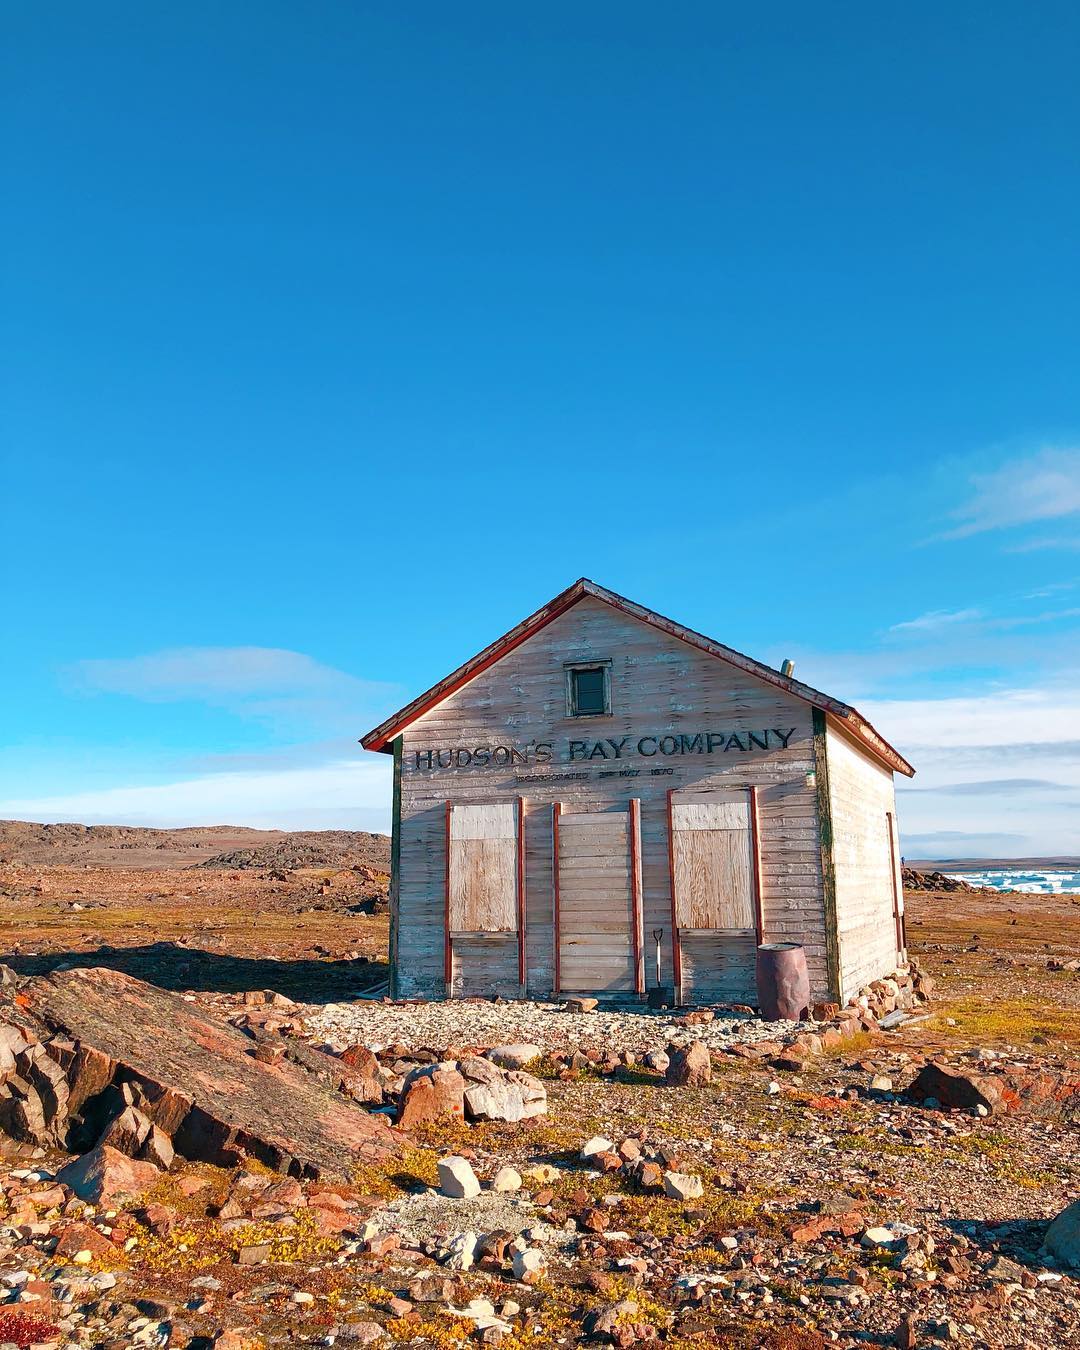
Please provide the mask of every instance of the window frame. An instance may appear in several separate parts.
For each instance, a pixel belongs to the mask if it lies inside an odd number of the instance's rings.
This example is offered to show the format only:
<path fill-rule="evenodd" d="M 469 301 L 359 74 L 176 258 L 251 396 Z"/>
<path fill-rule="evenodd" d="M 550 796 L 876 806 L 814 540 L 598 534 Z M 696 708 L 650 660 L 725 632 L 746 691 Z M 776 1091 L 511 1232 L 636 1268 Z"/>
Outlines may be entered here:
<path fill-rule="evenodd" d="M 576 719 L 610 717 L 612 713 L 611 682 L 611 669 L 612 663 L 610 659 L 594 659 L 589 660 L 565 663 L 566 701 L 567 717 Z M 603 700 L 604 706 L 602 711 L 579 711 L 577 707 L 577 693 L 575 676 L 578 672 L 600 670 L 603 678 Z"/>

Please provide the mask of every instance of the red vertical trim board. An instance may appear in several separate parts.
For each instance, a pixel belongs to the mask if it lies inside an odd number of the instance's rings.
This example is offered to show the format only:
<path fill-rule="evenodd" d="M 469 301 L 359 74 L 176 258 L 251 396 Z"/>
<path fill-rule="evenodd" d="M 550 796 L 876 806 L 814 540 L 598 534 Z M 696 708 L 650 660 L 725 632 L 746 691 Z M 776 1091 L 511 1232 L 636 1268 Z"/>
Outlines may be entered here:
<path fill-rule="evenodd" d="M 629 805 L 629 822 L 631 858 L 632 930 L 635 989 L 639 995 L 645 994 L 645 981 L 643 957 L 643 928 L 641 868 L 640 813 L 640 799 L 631 799 Z"/>
<path fill-rule="evenodd" d="M 749 805 L 750 839 L 754 898 L 756 937 L 758 946 L 764 941 L 764 913 L 761 876 L 760 843 L 757 786 L 748 787 Z"/>
<path fill-rule="evenodd" d="M 525 877 L 525 802 L 523 797 L 519 797 L 517 802 L 518 812 L 517 851 L 517 909 L 519 982 L 524 992 L 527 977 L 526 966 L 526 931 L 527 927 L 526 912 Z"/>
<path fill-rule="evenodd" d="M 450 927 L 450 882 L 451 860 L 451 818 L 452 804 L 448 800 L 445 805 L 445 884 L 444 907 L 444 976 L 446 997 L 452 997 L 453 960 Z"/>
<path fill-rule="evenodd" d="M 559 820 L 561 813 L 561 803 L 557 802 L 552 805 L 552 866 L 553 888 L 553 993 L 558 996 L 561 985 L 560 954 L 560 893 L 559 870 Z"/>
<path fill-rule="evenodd" d="M 671 896 L 671 923 L 672 959 L 674 994 L 676 1003 L 682 1003 L 682 957 L 677 915 L 675 887 L 673 811 L 673 789 L 669 789 L 667 796 L 668 836 L 668 850 Z"/>

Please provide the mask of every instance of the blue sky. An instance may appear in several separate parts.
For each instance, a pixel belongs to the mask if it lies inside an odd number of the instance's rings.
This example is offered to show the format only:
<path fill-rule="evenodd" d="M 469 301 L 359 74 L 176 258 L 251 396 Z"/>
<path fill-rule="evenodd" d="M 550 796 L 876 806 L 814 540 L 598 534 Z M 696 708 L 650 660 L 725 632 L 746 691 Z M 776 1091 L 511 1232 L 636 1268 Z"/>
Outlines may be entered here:
<path fill-rule="evenodd" d="M 1080 88 L 1074 74 L 1080 16 L 1074 5 L 508 5 L 190 3 L 179 6 L 49 4 L 8 7 L 1 64 L 7 200 L 1 223 L 6 660 L 0 666 L 0 817 L 385 828 L 390 800 L 385 760 L 358 751 L 360 734 L 582 573 L 772 664 L 793 656 L 801 677 L 859 705 L 921 770 L 899 803 L 906 852 L 933 856 L 1080 852 L 1080 415 L 1078 411 Z"/>

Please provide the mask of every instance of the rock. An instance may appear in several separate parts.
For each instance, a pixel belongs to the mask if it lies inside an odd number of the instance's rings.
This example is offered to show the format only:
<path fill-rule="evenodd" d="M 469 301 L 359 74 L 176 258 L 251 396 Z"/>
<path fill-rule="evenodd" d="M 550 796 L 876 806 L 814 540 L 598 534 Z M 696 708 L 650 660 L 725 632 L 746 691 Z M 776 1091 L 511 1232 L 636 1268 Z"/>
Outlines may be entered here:
<path fill-rule="evenodd" d="M 501 1069 L 488 1058 L 472 1057 L 461 1060 L 457 1067 L 465 1082 L 464 1105 L 466 1117 L 471 1120 L 500 1120 L 515 1122 L 537 1115 L 545 1114 L 547 1109 L 547 1096 L 545 1087 L 539 1080 L 522 1071 Z"/>
<path fill-rule="evenodd" d="M 558 1180 L 561 1174 L 559 1169 L 549 1164 L 540 1163 L 526 1170 L 523 1174 L 524 1179 L 539 1185 L 547 1185 Z"/>
<path fill-rule="evenodd" d="M 911 1100 L 928 1105 L 931 1100 L 936 1101 L 942 1108 L 970 1110 L 982 1105 L 991 1116 L 1007 1110 L 1003 1083 L 996 1078 L 932 1062 L 923 1067 L 908 1088 L 906 1094 Z"/>
<path fill-rule="evenodd" d="M 564 1010 L 571 1013 L 587 1013 L 595 1010 L 598 1006 L 598 999 L 587 997 L 570 997 L 565 1000 L 564 1006 Z"/>
<path fill-rule="evenodd" d="M 154 1184 L 160 1176 L 159 1170 L 150 1163 L 132 1159 L 108 1145 L 99 1145 L 57 1172 L 57 1181 L 69 1187 L 80 1199 L 96 1204 L 103 1200 L 112 1201 L 124 1196 L 135 1198 Z"/>
<path fill-rule="evenodd" d="M 686 1046 L 668 1045 L 667 1050 L 669 1062 L 665 1076 L 668 1085 L 695 1087 L 709 1083 L 711 1079 L 711 1058 L 707 1048 L 701 1041 L 696 1041 Z"/>
<path fill-rule="evenodd" d="M 270 1243 L 262 1243 L 242 1246 L 237 1253 L 237 1262 L 241 1265 L 252 1265 L 263 1264 L 269 1260 L 272 1248 Z"/>
<path fill-rule="evenodd" d="M 88 1224 L 80 1222 L 73 1222 L 66 1225 L 60 1235 L 55 1251 L 58 1256 L 73 1257 L 85 1250 L 93 1255 L 116 1256 L 117 1249 L 106 1235 Z"/>
<path fill-rule="evenodd" d="M 876 1074 L 871 1078 L 870 1087 L 870 1091 L 889 1093 L 893 1092 L 893 1084 L 892 1080 L 889 1076 L 882 1074 Z"/>
<path fill-rule="evenodd" d="M 579 1155 L 584 1161 L 597 1154 L 611 1152 L 614 1148 L 613 1142 L 600 1136 L 594 1136 L 583 1145 Z"/>
<path fill-rule="evenodd" d="M 1062 1264 L 1080 1270 L 1080 1198 L 1065 1208 L 1051 1223 L 1047 1230 L 1044 1241 L 1045 1249 Z"/>
<path fill-rule="evenodd" d="M 92 1123 L 82 1118 L 82 1108 L 115 1094 L 118 1114 L 131 1105 L 155 1124 L 181 1157 L 230 1168 L 246 1153 L 274 1171 L 347 1178 L 359 1158 L 374 1161 L 392 1157 L 399 1149 L 385 1118 L 366 1113 L 335 1090 L 342 1073 L 339 1060 L 298 1042 L 283 1063 L 266 1065 L 250 1056 L 251 1038 L 217 1014 L 154 985 L 104 967 L 72 967 L 24 981 L 18 993 L 20 1024 L 41 1025 L 40 1087 L 27 1083 L 38 1103 L 28 1096 L 11 1108 L 17 1129 L 26 1128 L 24 1118 L 41 1108 L 43 1091 L 56 1112 L 48 1127 L 59 1141 L 73 1140 Z M 165 1149 L 159 1137 L 151 1147 L 159 1158 Z M 291 1061 L 294 1053 L 303 1057 L 304 1067 Z"/>
<path fill-rule="evenodd" d="M 881 1246 L 887 1246 L 896 1241 L 896 1235 L 891 1228 L 881 1226 L 865 1228 L 860 1237 L 861 1245 L 868 1247 Z"/>
<path fill-rule="evenodd" d="M 471 1165 L 465 1158 L 454 1155 L 438 1160 L 439 1186 L 441 1193 L 451 1198 L 470 1199 L 480 1194 L 480 1185 Z"/>
<path fill-rule="evenodd" d="M 478 1235 L 470 1230 L 456 1235 L 447 1245 L 443 1259 L 444 1263 L 448 1268 L 464 1272 L 470 1269 L 476 1261 L 479 1242 Z"/>
<path fill-rule="evenodd" d="M 525 1043 L 516 1043 L 495 1047 L 487 1052 L 487 1057 L 497 1065 L 507 1069 L 524 1069 L 542 1057 L 542 1049 L 538 1046 Z"/>
<path fill-rule="evenodd" d="M 538 1274 L 544 1267 L 546 1263 L 543 1253 L 538 1248 L 526 1248 L 525 1250 L 515 1252 L 512 1259 L 512 1266 L 514 1277 L 521 1282 L 528 1276 Z"/>
<path fill-rule="evenodd" d="M 379 1324 L 372 1321 L 361 1321 L 348 1323 L 348 1336 L 344 1343 L 349 1344 L 372 1345 L 386 1339 L 388 1334 Z"/>
<path fill-rule="evenodd" d="M 700 1176 L 690 1175 L 672 1171 L 666 1171 L 663 1176 L 663 1185 L 665 1194 L 674 1199 L 684 1201 L 703 1196 L 703 1185 Z"/>
<path fill-rule="evenodd" d="M 893 1335 L 893 1342 L 898 1350 L 917 1350 L 918 1342 L 918 1337 L 913 1320 L 910 1316 L 904 1316 Z"/>
<path fill-rule="evenodd" d="M 517 1170 L 509 1166 L 503 1166 L 496 1174 L 492 1181 L 492 1190 L 501 1193 L 517 1192 L 522 1187 L 522 1177 Z"/>
<path fill-rule="evenodd" d="M 454 1064 L 448 1062 L 422 1066 L 411 1071 L 406 1077 L 399 1096 L 397 1123 L 402 1128 L 408 1129 L 418 1124 L 442 1120 L 463 1118 L 465 1110 L 465 1080 Z"/>
<path fill-rule="evenodd" d="M 654 1049 L 647 1052 L 643 1058 L 644 1066 L 655 1072 L 666 1073 L 670 1062 L 668 1054 L 663 1049 Z"/>

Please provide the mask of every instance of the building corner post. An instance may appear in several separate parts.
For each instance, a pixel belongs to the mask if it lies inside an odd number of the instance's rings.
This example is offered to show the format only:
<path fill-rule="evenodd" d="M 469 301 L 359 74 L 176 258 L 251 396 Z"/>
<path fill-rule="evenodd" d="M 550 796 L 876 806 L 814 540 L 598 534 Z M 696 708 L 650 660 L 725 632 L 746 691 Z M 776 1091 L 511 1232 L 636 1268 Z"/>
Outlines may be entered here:
<path fill-rule="evenodd" d="M 827 733 L 826 714 L 816 707 L 813 711 L 813 745 L 825 933 L 826 965 L 831 998 L 843 1004 L 842 976 L 837 905 L 833 826 L 832 820 L 827 753 Z"/>
<path fill-rule="evenodd" d="M 392 829 L 391 836 L 391 875 L 389 895 L 389 993 L 391 998 L 398 998 L 398 953 L 400 922 L 399 912 L 400 894 L 401 812 L 403 736 L 399 734 L 392 743 L 393 749 Z"/>

